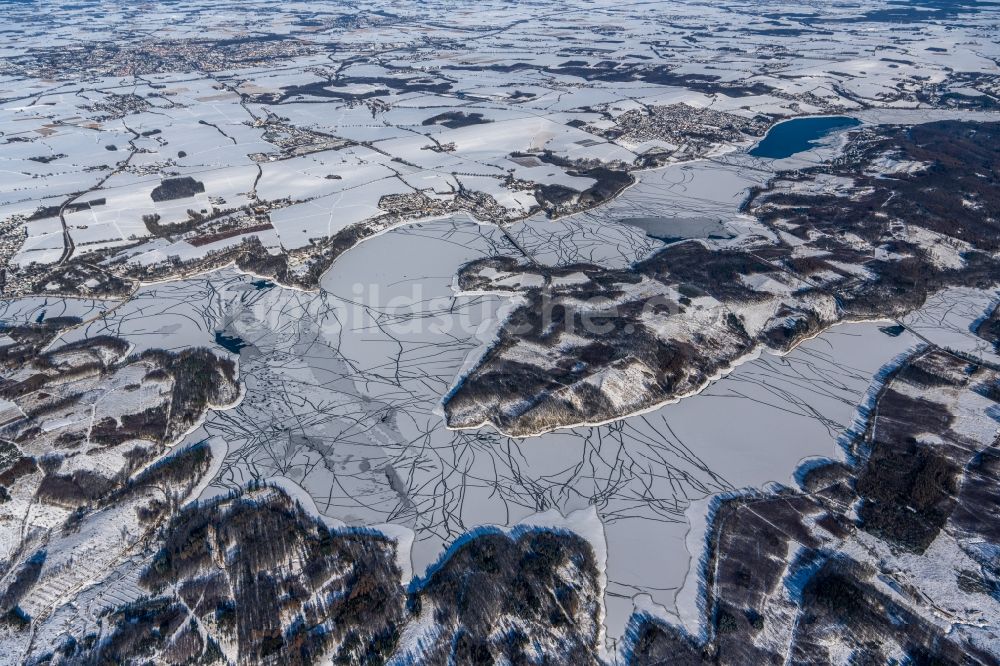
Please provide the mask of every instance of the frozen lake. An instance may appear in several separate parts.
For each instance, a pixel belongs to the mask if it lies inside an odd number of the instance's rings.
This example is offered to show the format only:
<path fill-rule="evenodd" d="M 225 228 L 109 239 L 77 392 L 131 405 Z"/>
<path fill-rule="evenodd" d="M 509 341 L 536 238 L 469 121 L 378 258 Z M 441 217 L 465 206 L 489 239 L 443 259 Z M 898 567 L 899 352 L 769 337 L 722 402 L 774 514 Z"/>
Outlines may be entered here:
<path fill-rule="evenodd" d="M 254 478 L 276 478 L 309 494 L 322 514 L 355 525 L 397 524 L 416 533 L 410 561 L 420 574 L 454 538 L 480 524 L 510 526 L 543 510 L 566 513 L 594 505 L 604 526 L 608 547 L 607 623 L 611 639 L 620 636 L 638 594 L 669 614 L 691 563 L 685 540 L 693 515 L 712 494 L 776 482 L 791 486 L 795 468 L 806 458 L 840 456 L 837 442 L 878 368 L 919 341 L 908 333 L 888 335 L 884 323 L 840 324 L 783 356 L 766 353 L 745 363 L 697 395 L 654 411 L 603 426 L 566 429 L 529 439 L 508 438 L 490 430 L 453 432 L 443 426 L 439 401 L 467 361 L 492 335 L 505 302 L 493 297 L 457 297 L 452 290 L 453 270 L 469 259 L 505 249 L 491 229 L 457 218 L 398 229 L 368 241 L 343 257 L 325 277 L 319 294 L 256 286 L 256 279 L 227 270 L 184 282 L 150 286 L 107 319 L 91 326 L 90 335 L 112 330 L 145 347 L 152 332 L 167 347 L 175 336 L 185 344 L 212 345 L 238 338 L 241 375 L 248 393 L 239 408 L 213 414 L 192 439 L 218 437 L 229 446 L 225 464 L 208 494 L 225 492 Z M 964 313 L 973 318 L 993 296 L 962 291 L 963 309 L 942 297 L 911 318 L 915 325 L 947 318 L 959 338 Z M 134 317 L 145 324 L 134 336 L 129 331 Z"/>

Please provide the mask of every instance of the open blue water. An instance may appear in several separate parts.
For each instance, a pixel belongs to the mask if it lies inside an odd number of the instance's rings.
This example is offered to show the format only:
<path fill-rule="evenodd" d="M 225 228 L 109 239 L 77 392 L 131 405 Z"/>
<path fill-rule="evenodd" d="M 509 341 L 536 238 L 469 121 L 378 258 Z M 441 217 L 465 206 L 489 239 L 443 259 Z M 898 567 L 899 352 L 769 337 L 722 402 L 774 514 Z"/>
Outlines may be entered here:
<path fill-rule="evenodd" d="M 764 158 L 781 159 L 816 147 L 821 139 L 834 131 L 860 125 L 860 121 L 852 117 L 840 116 L 827 116 L 823 117 L 808 117 L 796 118 L 774 125 L 760 142 L 748 152 L 751 156 Z"/>
<path fill-rule="evenodd" d="M 246 342 L 238 336 L 232 336 L 220 331 L 215 331 L 215 340 L 218 345 L 235 354 L 239 354 L 240 350 L 247 346 Z"/>

